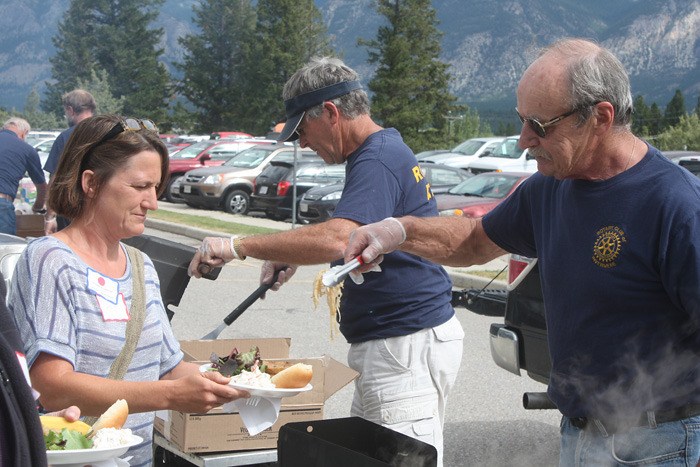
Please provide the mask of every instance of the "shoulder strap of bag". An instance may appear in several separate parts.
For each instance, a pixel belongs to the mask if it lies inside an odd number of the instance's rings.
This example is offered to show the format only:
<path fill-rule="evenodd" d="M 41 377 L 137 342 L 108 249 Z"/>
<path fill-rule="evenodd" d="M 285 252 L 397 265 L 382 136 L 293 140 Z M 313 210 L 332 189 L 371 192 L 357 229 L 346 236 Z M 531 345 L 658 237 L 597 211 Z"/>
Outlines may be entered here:
<path fill-rule="evenodd" d="M 142 331 L 146 313 L 145 303 L 145 286 L 144 263 L 141 251 L 128 245 L 124 245 L 131 263 L 132 295 L 131 306 L 129 311 L 130 318 L 126 326 L 126 335 L 124 345 L 120 353 L 111 366 L 109 371 L 108 378 L 114 380 L 120 380 L 124 377 L 133 357 L 138 342 Z M 84 421 L 89 424 L 93 424 L 98 419 L 95 417 L 85 417 Z"/>

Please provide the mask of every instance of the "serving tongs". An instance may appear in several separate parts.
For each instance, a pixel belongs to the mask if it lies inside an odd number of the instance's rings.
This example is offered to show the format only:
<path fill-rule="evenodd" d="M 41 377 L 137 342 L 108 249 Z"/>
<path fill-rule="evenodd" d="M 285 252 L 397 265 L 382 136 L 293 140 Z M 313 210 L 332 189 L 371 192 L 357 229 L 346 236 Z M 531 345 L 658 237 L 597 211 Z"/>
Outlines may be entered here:
<path fill-rule="evenodd" d="M 338 285 L 349 273 L 364 264 L 364 263 L 359 255 L 343 265 L 334 266 L 322 275 L 322 282 L 325 287 L 332 287 Z"/>

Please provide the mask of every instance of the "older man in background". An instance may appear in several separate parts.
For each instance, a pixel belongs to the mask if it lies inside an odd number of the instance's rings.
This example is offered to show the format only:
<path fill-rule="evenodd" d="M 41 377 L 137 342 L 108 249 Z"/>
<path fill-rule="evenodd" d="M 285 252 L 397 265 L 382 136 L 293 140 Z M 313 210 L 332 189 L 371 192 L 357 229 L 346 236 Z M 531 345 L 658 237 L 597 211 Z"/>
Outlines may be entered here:
<path fill-rule="evenodd" d="M 26 120 L 16 117 L 12 117 L 5 122 L 0 133 L 0 232 L 9 234 L 16 235 L 16 221 L 14 201 L 18 190 L 20 181 L 27 173 L 37 188 L 37 196 L 32 209 L 35 212 L 43 211 L 47 190 L 47 186 L 38 153 L 33 147 L 24 141 L 30 130 L 30 125 Z"/>

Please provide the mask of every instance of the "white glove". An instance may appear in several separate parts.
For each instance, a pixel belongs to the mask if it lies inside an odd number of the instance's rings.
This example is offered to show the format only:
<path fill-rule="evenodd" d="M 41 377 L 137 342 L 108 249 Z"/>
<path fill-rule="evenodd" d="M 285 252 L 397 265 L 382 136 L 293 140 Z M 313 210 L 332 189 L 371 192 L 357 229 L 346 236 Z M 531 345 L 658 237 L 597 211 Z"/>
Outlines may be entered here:
<path fill-rule="evenodd" d="M 261 267 L 260 282 L 262 284 L 269 284 L 277 270 L 279 273 L 276 282 L 272 285 L 271 290 L 276 291 L 295 274 L 297 267 L 296 265 L 287 265 L 289 264 L 270 261 L 265 261 Z M 262 299 L 266 298 L 264 294 L 261 298 Z"/>
<path fill-rule="evenodd" d="M 384 254 L 389 253 L 397 249 L 406 239 L 406 233 L 404 228 L 400 221 L 392 217 L 390 217 L 378 222 L 360 227 L 353 231 L 350 236 L 348 245 L 344 254 L 345 260 L 349 261 L 360 254 L 365 265 L 358 272 L 365 272 L 370 270 L 381 262 Z"/>
<path fill-rule="evenodd" d="M 229 238 L 225 237 L 205 237 L 195 254 L 188 268 L 188 272 L 190 276 L 198 278 L 209 272 L 214 268 L 223 266 L 226 263 L 234 259 L 232 244 L 233 237 Z"/>

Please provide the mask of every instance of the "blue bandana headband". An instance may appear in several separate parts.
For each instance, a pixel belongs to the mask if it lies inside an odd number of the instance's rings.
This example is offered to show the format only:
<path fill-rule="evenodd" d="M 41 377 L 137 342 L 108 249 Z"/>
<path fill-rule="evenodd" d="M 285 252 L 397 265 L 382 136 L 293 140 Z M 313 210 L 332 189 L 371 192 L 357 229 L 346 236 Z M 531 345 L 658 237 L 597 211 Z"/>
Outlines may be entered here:
<path fill-rule="evenodd" d="M 363 88 L 359 80 L 345 81 L 337 83 L 318 89 L 304 93 L 284 101 L 287 121 L 277 141 L 292 141 L 297 139 L 296 129 L 301 121 L 305 113 L 308 109 L 356 90 Z"/>

